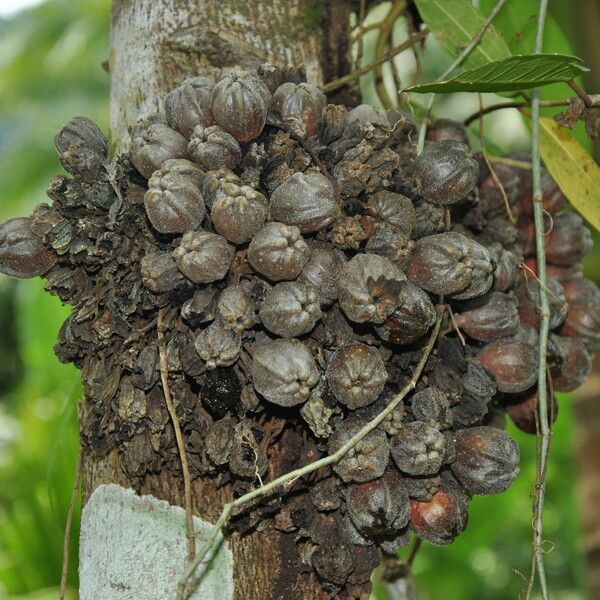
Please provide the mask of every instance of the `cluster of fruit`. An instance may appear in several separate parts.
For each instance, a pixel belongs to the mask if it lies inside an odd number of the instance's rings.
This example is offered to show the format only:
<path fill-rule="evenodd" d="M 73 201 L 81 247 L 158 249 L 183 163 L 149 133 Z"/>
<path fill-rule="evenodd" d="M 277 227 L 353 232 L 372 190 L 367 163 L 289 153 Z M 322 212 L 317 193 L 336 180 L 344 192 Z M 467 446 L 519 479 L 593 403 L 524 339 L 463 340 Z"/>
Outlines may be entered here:
<path fill-rule="evenodd" d="M 160 381 L 156 323 L 159 310 L 164 314 L 169 379 L 195 477 L 218 475 L 239 494 L 296 466 L 336 451 L 386 406 L 411 377 L 443 303 L 446 308 L 441 334 L 414 392 L 332 468 L 295 483 L 295 495 L 267 499 L 233 522 L 239 529 L 273 526 L 295 538 L 299 564 L 310 565 L 328 588 L 362 596 L 381 553 L 392 553 L 407 543 L 410 532 L 435 544 L 448 544 L 466 527 L 469 498 L 506 490 L 518 473 L 519 448 L 503 429 L 505 412 L 524 430 L 535 432 L 539 285 L 536 272 L 530 172 L 498 161 L 493 175 L 479 155 L 472 156 L 465 127 L 443 119 L 431 124 L 423 152 L 417 155 L 415 121 L 405 111 L 384 112 L 363 104 L 351 109 L 329 103 L 317 86 L 282 79 L 281 72 L 266 65 L 258 73 L 228 72 L 217 82 L 204 78 L 189 79 L 164 98 L 164 113 L 147 117 L 134 128 L 129 154 L 109 162 L 107 142 L 93 122 L 76 117 L 57 134 L 56 145 L 62 164 L 73 177 L 55 176 L 49 190 L 54 205 L 40 205 L 29 218 L 11 220 L 0 227 L 0 271 L 19 277 L 45 276 L 48 289 L 74 308 L 61 331 L 58 356 L 81 367 L 87 392 L 81 419 L 84 444 L 100 454 L 117 445 L 126 473 L 133 479 L 164 469 L 178 470 L 176 448 Z M 562 211 L 566 201 L 548 174 L 544 173 L 544 208 L 548 216 L 548 293 L 551 301 L 549 365 L 554 391 L 574 390 L 589 375 L 592 353 L 600 347 L 600 291 L 581 275 L 580 261 L 591 245 L 589 232 L 576 214 Z M 507 202 L 517 220 L 507 218 Z"/>

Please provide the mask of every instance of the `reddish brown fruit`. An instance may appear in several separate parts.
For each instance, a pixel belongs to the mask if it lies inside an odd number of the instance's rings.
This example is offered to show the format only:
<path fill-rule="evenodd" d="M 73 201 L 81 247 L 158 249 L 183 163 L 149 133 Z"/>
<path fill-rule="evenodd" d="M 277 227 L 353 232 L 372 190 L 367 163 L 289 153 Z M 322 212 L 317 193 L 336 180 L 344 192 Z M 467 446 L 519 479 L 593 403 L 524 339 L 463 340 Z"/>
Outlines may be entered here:
<path fill-rule="evenodd" d="M 467 305 L 467 310 L 457 315 L 456 320 L 458 327 L 474 339 L 481 341 L 491 341 L 514 335 L 519 325 L 518 300 L 511 294 L 506 294 L 499 292 L 493 292 L 484 297 L 473 301 L 471 305 Z"/>
<path fill-rule="evenodd" d="M 467 522 L 467 511 L 462 499 L 448 488 L 443 487 L 433 495 L 430 501 L 411 500 L 411 528 L 418 537 L 437 545 L 447 545 L 453 541 L 455 537 L 465 529 Z"/>
<path fill-rule="evenodd" d="M 542 169 L 541 184 L 542 189 L 543 207 L 544 211 L 550 214 L 555 214 L 564 208 L 567 204 L 567 200 L 549 173 L 546 169 Z M 521 214 L 526 215 L 533 215 L 533 205 L 531 181 L 531 177 L 527 177 L 523 179 L 522 192 L 520 206 Z"/>
<path fill-rule="evenodd" d="M 565 321 L 557 333 L 563 336 L 579 339 L 592 351 L 600 350 L 600 306 L 597 302 L 583 303 L 574 303 L 569 306 L 569 310 Z"/>
<path fill-rule="evenodd" d="M 537 430 L 537 418 L 538 400 L 537 389 L 532 392 L 528 392 L 518 396 L 519 402 L 507 405 L 506 410 L 514 424 L 523 431 L 530 434 L 536 434 Z M 558 405 L 555 396 L 552 396 L 551 406 L 549 406 L 548 417 L 549 424 L 556 420 L 558 413 Z"/>
<path fill-rule="evenodd" d="M 570 338 L 561 336 L 552 336 L 552 340 L 557 346 L 559 351 L 562 356 L 562 364 L 551 371 L 554 390 L 561 392 L 569 392 L 575 390 L 587 380 L 592 368 L 592 357 L 584 343 L 574 338 Z"/>
<path fill-rule="evenodd" d="M 505 338 L 491 343 L 484 347 L 475 359 L 495 375 L 499 392 L 516 393 L 524 391 L 534 385 L 537 380 L 537 353 L 534 347 L 524 342 L 514 338 Z"/>
<path fill-rule="evenodd" d="M 540 303 L 540 284 L 535 280 L 528 278 L 521 283 L 514 291 L 519 301 L 519 305 L 518 309 L 520 318 L 524 324 L 539 327 L 540 315 L 539 309 Z M 568 305 L 561 285 L 556 279 L 548 278 L 546 284 L 546 288 L 550 312 L 550 329 L 554 329 L 561 325 L 566 317 L 568 309 Z"/>

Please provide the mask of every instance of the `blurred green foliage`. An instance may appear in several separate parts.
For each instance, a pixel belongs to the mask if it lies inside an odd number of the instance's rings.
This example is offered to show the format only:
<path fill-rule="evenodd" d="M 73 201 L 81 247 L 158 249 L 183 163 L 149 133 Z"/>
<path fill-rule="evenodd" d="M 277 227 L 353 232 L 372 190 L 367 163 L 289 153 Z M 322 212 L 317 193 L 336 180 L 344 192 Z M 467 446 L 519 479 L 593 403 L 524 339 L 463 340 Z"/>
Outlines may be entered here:
<path fill-rule="evenodd" d="M 0 281 L 0 295 L 4 300 L 14 294 L 17 306 L 14 325 L 18 345 L 9 349 L 13 363 L 18 355 L 21 359 L 22 376 L 16 386 L 0 393 L 0 599 L 31 593 L 29 600 L 55 598 L 61 570 L 63 533 L 72 487 L 78 447 L 76 407 L 81 395 L 79 376 L 71 365 L 61 365 L 51 352 L 60 327 L 69 310 L 44 292 L 42 280 L 15 282 Z M 0 23 L 0 180 L 2 184 L 0 220 L 29 213 L 36 204 L 43 202 L 50 177 L 61 169 L 51 144 L 54 134 L 71 116 L 81 114 L 94 118 L 106 131 L 108 118 L 108 76 L 100 64 L 108 58 L 109 0 L 53 0 Z M 78 515 L 74 523 L 71 557 L 70 582 L 76 587 Z"/>
<path fill-rule="evenodd" d="M 81 396 L 79 377 L 73 367 L 59 364 L 50 351 L 68 310 L 44 292 L 42 281 L 12 283 L 4 279 L 0 284 L 0 296 L 16 295 L 16 348 L 11 348 L 12 358 L 19 356 L 22 362 L 20 381 L 6 392 L 0 384 L 0 598 L 55 599 L 61 569 L 63 532 L 73 481 L 78 446 L 76 408 Z M 49 178 L 60 169 L 51 143 L 54 133 L 69 118 L 80 113 L 94 119 L 106 132 L 108 116 L 108 77 L 100 65 L 108 58 L 109 0 L 50 0 L 39 6 L 0 23 L 0 180 L 2 184 L 1 220 L 29 212 L 34 205 L 43 201 Z M 531 497 L 535 475 L 535 438 L 511 430 L 522 446 L 522 474 L 509 492 L 496 497 L 476 498 L 471 505 L 469 527 L 449 549 L 424 544 L 415 563 L 415 576 L 423 600 L 504 600 L 517 597 L 524 581 L 514 570 L 528 575 L 531 533 Z M 573 419 L 569 398 L 562 396 L 552 451 L 545 516 L 545 535 L 555 546 L 546 557 L 550 588 L 572 600 L 583 597 L 580 524 L 574 485 Z M 433 43 L 423 58 L 422 81 L 434 79 L 448 65 L 449 57 Z M 571 52 L 570 45 L 555 22 L 549 23 L 547 42 L 549 50 Z M 440 99 L 437 112 L 460 117 L 465 95 Z M 502 30 L 531 7 L 533 0 L 518 0 L 498 26 Z M 70 583 L 76 588 L 77 522 L 76 517 L 72 537 Z M 366 100 L 376 103 L 371 73 L 360 81 Z M 513 146 L 492 138 L 490 146 L 513 149 L 523 145 L 523 127 Z M 372 60 L 373 31 L 365 39 L 365 62 Z M 570 90 L 558 85 L 548 98 L 566 97 Z M 394 39 L 401 37 L 404 23 L 398 22 Z M 385 14 L 386 6 L 378 8 L 373 20 Z M 381 600 L 387 597 L 379 585 L 376 594 Z M 484 10 L 496 2 L 482 0 Z"/>

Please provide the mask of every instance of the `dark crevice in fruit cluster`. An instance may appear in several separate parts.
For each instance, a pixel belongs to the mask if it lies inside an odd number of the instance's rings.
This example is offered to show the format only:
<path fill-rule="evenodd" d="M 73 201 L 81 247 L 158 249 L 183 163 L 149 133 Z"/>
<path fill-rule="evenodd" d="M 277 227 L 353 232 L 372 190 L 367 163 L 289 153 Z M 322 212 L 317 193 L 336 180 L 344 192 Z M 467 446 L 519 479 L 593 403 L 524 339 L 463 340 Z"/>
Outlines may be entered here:
<path fill-rule="evenodd" d="M 536 277 L 530 172 L 495 163 L 517 223 L 507 220 L 504 199 L 480 156 L 472 156 L 465 128 L 445 119 L 431 125 L 423 154 L 416 156 L 416 126 L 411 116 L 400 110 L 386 113 L 364 104 L 352 109 L 330 104 L 316 86 L 279 79 L 271 67 L 261 73 L 228 72 L 219 80 L 189 79 L 164 98 L 164 113 L 147 117 L 134 128 L 130 153 L 109 162 L 107 142 L 96 126 L 85 118 L 75 118 L 57 134 L 55 144 L 68 176 L 55 176 L 48 192 L 53 205 L 40 205 L 29 218 L 10 220 L 0 227 L 0 268 L 16 277 L 45 276 L 47 289 L 74 308 L 60 332 L 57 356 L 81 368 L 87 395 L 81 410 L 83 444 L 100 455 L 117 446 L 127 477 L 140 483 L 147 474 L 180 467 L 160 380 L 156 328 L 157 311 L 164 308 L 170 387 L 184 431 L 193 477 L 216 477 L 238 494 L 336 450 L 384 407 L 410 378 L 433 325 L 440 294 L 453 309 L 414 393 L 335 465 L 296 483 L 292 494 L 267 498 L 236 517 L 232 526 L 246 531 L 274 527 L 293 538 L 299 572 L 315 571 L 326 588 L 345 597 L 367 597 L 370 573 L 383 553 L 393 553 L 408 542 L 410 532 L 434 544 L 448 544 L 465 528 L 470 497 L 506 491 L 518 473 L 519 449 L 503 429 L 505 411 L 523 430 L 535 432 L 539 286 Z M 600 290 L 581 275 L 580 261 L 590 247 L 590 234 L 577 214 L 565 211 L 566 200 L 547 173 L 543 175 L 544 207 L 549 216 L 547 243 L 552 329 L 548 349 L 554 391 L 571 391 L 583 382 L 590 371 L 592 353 L 600 347 Z"/>

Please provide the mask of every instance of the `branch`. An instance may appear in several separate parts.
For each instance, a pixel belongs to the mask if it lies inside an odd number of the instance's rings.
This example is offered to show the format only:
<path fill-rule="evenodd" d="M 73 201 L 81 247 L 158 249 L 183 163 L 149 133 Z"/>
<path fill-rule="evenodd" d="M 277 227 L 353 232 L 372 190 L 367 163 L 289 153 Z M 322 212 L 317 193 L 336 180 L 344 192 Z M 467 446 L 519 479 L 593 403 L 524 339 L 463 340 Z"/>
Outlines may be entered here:
<path fill-rule="evenodd" d="M 531 106 L 531 101 L 507 101 L 482 108 L 465 119 L 463 123 L 465 126 L 469 126 L 473 122 L 478 119 L 483 115 L 499 110 L 510 108 L 516 108 L 518 109 Z M 553 107 L 568 106 L 569 104 L 568 98 L 567 100 L 547 101 L 540 101 L 540 107 Z"/>
<path fill-rule="evenodd" d="M 405 50 L 411 48 L 428 35 L 429 31 L 426 27 L 418 33 L 411 36 L 401 44 L 396 47 L 385 56 L 349 74 L 325 84 L 322 89 L 326 94 L 346 85 L 375 69 L 378 66 L 391 59 Z"/>
<path fill-rule="evenodd" d="M 545 573 L 542 543 L 543 513 L 545 494 L 545 485 L 551 434 L 548 417 L 548 404 L 546 380 L 546 357 L 549 329 L 549 303 L 546 287 L 546 268 L 543 199 L 541 187 L 540 134 L 540 88 L 534 88 L 532 96 L 532 185 L 538 274 L 541 284 L 539 290 L 540 308 L 540 317 L 538 359 L 538 410 L 537 414 L 539 427 L 538 434 L 538 458 L 533 510 L 533 536 L 532 567 L 528 585 L 526 598 L 530 598 L 536 571 L 539 579 L 542 600 L 548 600 L 548 593 Z M 534 54 L 538 54 L 542 52 L 543 34 L 548 0 L 539 0 L 539 6 Z"/>
<path fill-rule="evenodd" d="M 443 80 L 456 68 L 461 65 L 464 61 L 479 44 L 494 18 L 508 0 L 499 0 L 485 20 L 481 28 L 469 43 L 447 69 L 435 81 Z M 425 138 L 429 116 L 434 103 L 436 96 L 434 92 L 431 96 L 425 111 L 420 128 L 417 149 L 417 154 L 421 153 L 424 147 Z"/>
<path fill-rule="evenodd" d="M 196 570 L 203 560 L 208 557 L 209 561 L 216 544 L 220 533 L 227 522 L 233 510 L 242 506 L 257 498 L 263 497 L 280 487 L 324 467 L 337 463 L 350 450 L 369 433 L 378 427 L 406 396 L 410 392 L 414 390 L 421 374 L 432 351 L 438 336 L 444 311 L 444 306 L 439 304 L 436 322 L 430 337 L 411 379 L 406 385 L 390 402 L 385 409 L 363 427 L 338 450 L 334 453 L 295 470 L 289 472 L 262 486 L 224 505 L 222 512 L 212 529 L 211 533 L 202 550 L 198 553 L 179 583 L 176 600 L 185 600 L 193 591 L 193 581 L 190 587 L 191 580 Z"/>
<path fill-rule="evenodd" d="M 173 425 L 181 463 L 184 483 L 184 496 L 186 515 L 186 521 L 188 545 L 188 555 L 189 561 L 193 561 L 195 554 L 195 533 L 193 520 L 192 501 L 191 482 L 185 446 L 179 421 L 173 403 L 168 380 L 168 359 L 166 349 L 164 343 L 164 317 L 165 309 L 161 308 L 158 313 L 157 321 L 158 345 L 160 364 L 160 373 L 164 396 L 168 411 Z"/>

